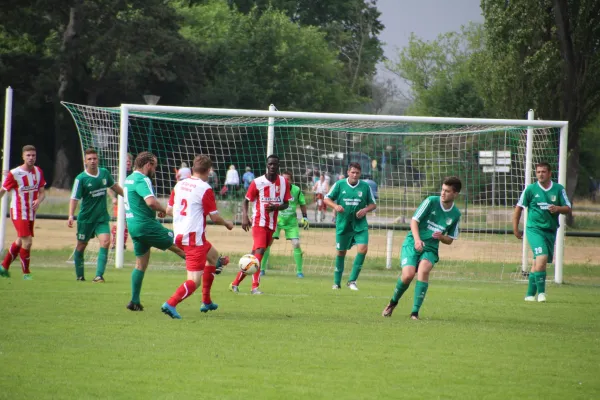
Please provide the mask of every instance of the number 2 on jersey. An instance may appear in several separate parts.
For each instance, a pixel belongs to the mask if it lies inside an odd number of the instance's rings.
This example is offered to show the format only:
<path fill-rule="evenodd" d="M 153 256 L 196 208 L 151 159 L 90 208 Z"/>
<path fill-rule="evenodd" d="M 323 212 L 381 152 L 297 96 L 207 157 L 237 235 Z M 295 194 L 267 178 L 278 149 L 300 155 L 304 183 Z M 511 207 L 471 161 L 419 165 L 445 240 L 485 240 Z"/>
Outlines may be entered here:
<path fill-rule="evenodd" d="M 183 208 L 181 209 L 180 214 L 180 215 L 185 216 L 187 215 L 186 211 L 188 204 L 186 199 L 182 199 L 181 204 Z"/>

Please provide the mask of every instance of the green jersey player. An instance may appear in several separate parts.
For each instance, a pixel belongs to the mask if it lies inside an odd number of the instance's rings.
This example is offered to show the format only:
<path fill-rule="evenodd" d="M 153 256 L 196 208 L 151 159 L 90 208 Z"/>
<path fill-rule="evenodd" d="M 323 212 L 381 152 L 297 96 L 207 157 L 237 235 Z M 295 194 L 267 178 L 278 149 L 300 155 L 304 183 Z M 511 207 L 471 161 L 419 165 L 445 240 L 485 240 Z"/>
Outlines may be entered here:
<path fill-rule="evenodd" d="M 73 228 L 75 210 L 79 201 L 81 201 L 81 207 L 77 219 L 77 242 L 74 254 L 75 270 L 78 281 L 85 281 L 84 274 L 84 252 L 90 239 L 98 237 L 100 248 L 98 253 L 96 274 L 93 283 L 103 283 L 108 254 L 108 249 L 110 242 L 109 215 L 107 209 L 107 189 L 111 189 L 122 196 L 123 192 L 122 188 L 115 182 L 107 169 L 98 167 L 98 155 L 95 149 L 87 148 L 84 156 L 85 170 L 76 177 L 73 185 L 69 208 L 68 227 Z"/>
<path fill-rule="evenodd" d="M 304 278 L 303 269 L 303 254 L 300 245 L 300 237 L 299 226 L 296 211 L 299 205 L 303 216 L 300 223 L 306 231 L 309 227 L 309 222 L 307 218 L 307 211 L 305 197 L 300 187 L 291 183 L 293 179 L 292 171 L 284 171 L 281 175 L 291 184 L 290 193 L 292 198 L 289 202 L 289 207 L 279 212 L 277 220 L 277 225 L 273 234 L 273 239 L 279 239 L 280 230 L 284 230 L 286 240 L 290 240 L 293 248 L 293 255 L 296 265 L 296 273 L 298 278 Z M 264 275 L 268 265 L 267 264 L 269 258 L 271 246 L 269 246 L 265 252 L 262 262 L 261 275 Z"/>
<path fill-rule="evenodd" d="M 400 260 L 402 271 L 391 299 L 381 314 L 385 317 L 390 317 L 399 300 L 408 288 L 417 274 L 413 307 L 411 314 L 411 319 L 419 320 L 419 310 L 422 305 L 427 291 L 430 271 L 438 261 L 439 242 L 449 245 L 458 238 L 459 230 L 459 223 L 461 214 L 454 202 L 462 187 L 460 179 L 456 177 L 448 177 L 444 179 L 440 196 L 429 196 L 422 202 L 413 215 L 410 225 L 411 230 L 404 241 L 401 251 Z"/>
<path fill-rule="evenodd" d="M 528 185 L 521 195 L 513 216 L 513 231 L 518 240 L 523 237 L 518 227 L 523 208 L 528 208 L 526 231 L 526 236 L 532 250 L 534 258 L 534 263 L 531 269 L 525 301 L 536 301 L 535 295 L 537 290 L 537 302 L 546 302 L 545 285 L 547 263 L 552 263 L 557 230 L 559 226 L 558 214 L 567 214 L 572 208 L 563 185 L 551 181 L 551 166 L 546 162 L 537 164 L 535 172 L 538 182 Z"/>
<path fill-rule="evenodd" d="M 360 163 L 350 163 L 348 170 L 348 179 L 337 181 L 325 197 L 325 203 L 336 211 L 336 241 L 337 255 L 335 265 L 333 290 L 340 289 L 342 275 L 344 270 L 344 264 L 346 253 L 353 245 L 357 243 L 357 253 L 347 285 L 352 290 L 358 290 L 356 283 L 368 250 L 368 225 L 366 217 L 367 213 L 376 209 L 375 200 L 368 183 L 360 180 L 361 168 Z"/>
<path fill-rule="evenodd" d="M 174 244 L 173 232 L 167 229 L 154 218 L 157 211 L 160 218 L 165 218 L 166 210 L 156 199 L 151 180 L 155 175 L 157 159 L 151 152 L 140 152 L 134 162 L 134 171 L 126 178 L 123 190 L 125 214 L 128 230 L 134 245 L 134 253 L 136 257 L 136 266 L 132 273 L 132 298 L 127 308 L 132 311 L 144 311 L 140 301 L 140 294 L 145 272 L 148 266 L 150 255 L 150 249 L 154 247 L 163 250 L 171 250 L 182 258 L 186 258 L 184 252 Z"/>

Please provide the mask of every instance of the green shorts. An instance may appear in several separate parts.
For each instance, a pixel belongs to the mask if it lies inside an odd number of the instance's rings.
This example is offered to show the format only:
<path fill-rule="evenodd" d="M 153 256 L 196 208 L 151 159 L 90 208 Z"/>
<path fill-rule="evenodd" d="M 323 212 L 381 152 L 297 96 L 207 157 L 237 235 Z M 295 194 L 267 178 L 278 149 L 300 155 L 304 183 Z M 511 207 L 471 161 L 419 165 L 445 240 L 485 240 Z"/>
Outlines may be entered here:
<path fill-rule="evenodd" d="M 285 233 L 285 238 L 288 240 L 295 239 L 299 239 L 300 236 L 299 231 L 298 221 L 296 217 L 288 219 L 283 220 L 279 220 L 275 230 L 273 234 L 273 239 L 279 239 L 279 234 L 282 229 Z"/>
<path fill-rule="evenodd" d="M 539 256 L 548 255 L 548 263 L 552 263 L 553 261 L 554 250 L 557 231 L 550 231 L 533 228 L 526 228 L 526 236 L 531 248 L 533 253 L 534 259 Z"/>
<path fill-rule="evenodd" d="M 353 231 L 341 234 L 336 233 L 336 249 L 341 251 L 348 250 L 355 244 L 368 244 L 369 238 L 368 230 L 367 229 L 357 232 Z"/>
<path fill-rule="evenodd" d="M 408 266 L 413 266 L 418 269 L 419 264 L 421 260 L 425 259 L 429 261 L 434 265 L 439 261 L 438 253 L 434 252 L 425 250 L 419 253 L 414 247 L 414 242 L 410 242 L 403 244 L 400 255 L 400 264 L 401 268 Z"/>
<path fill-rule="evenodd" d="M 170 248 L 174 243 L 174 235 L 172 231 L 166 228 L 157 221 L 156 224 L 152 223 L 145 227 L 144 227 L 143 231 L 135 236 L 131 235 L 134 246 L 134 253 L 136 257 L 142 256 L 148 252 L 153 247 L 164 251 Z"/>
<path fill-rule="evenodd" d="M 77 221 L 77 232 L 76 236 L 78 241 L 87 243 L 89 240 L 102 234 L 110 234 L 110 229 L 108 221 L 99 222 L 91 223 L 81 222 Z"/>

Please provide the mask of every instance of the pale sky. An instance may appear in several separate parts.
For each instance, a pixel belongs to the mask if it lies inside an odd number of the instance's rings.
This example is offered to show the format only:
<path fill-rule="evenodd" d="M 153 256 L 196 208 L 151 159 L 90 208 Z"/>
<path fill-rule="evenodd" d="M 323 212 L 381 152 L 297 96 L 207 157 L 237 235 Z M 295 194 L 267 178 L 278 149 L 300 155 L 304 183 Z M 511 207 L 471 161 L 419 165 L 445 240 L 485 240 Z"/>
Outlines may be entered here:
<path fill-rule="evenodd" d="M 397 49 L 407 45 L 412 31 L 419 37 L 425 40 L 432 40 L 442 33 L 459 30 L 461 26 L 471 21 L 483 23 L 480 5 L 481 0 L 377 0 L 377 7 L 381 13 L 380 21 L 386 26 L 379 37 L 384 44 L 385 56 L 392 60 L 396 58 Z M 387 78 L 393 75 L 379 67 L 379 76 Z"/>

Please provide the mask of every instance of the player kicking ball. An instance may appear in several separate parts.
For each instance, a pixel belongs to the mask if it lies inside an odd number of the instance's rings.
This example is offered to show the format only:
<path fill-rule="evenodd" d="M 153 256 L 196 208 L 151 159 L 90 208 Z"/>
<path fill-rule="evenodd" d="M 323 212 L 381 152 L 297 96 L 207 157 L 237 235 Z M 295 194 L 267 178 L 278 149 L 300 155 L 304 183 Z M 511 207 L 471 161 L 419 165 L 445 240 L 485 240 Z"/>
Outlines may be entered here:
<path fill-rule="evenodd" d="M 536 165 L 535 173 L 538 181 L 526 187 L 521 195 L 513 215 L 513 232 L 518 239 L 522 239 L 523 235 L 518 228 L 523 208 L 528 208 L 526 231 L 527 239 L 533 252 L 534 264 L 529 275 L 528 286 L 525 301 L 535 301 L 537 292 L 537 302 L 546 302 L 545 284 L 547 263 L 552 263 L 557 232 L 559 225 L 559 214 L 568 214 L 572 208 L 563 185 L 551 181 L 551 166 L 544 162 Z"/>
<path fill-rule="evenodd" d="M 219 215 L 213 190 L 207 182 L 212 163 L 211 159 L 205 155 L 197 155 L 193 161 L 192 170 L 193 175 L 178 182 L 171 194 L 167 214 L 173 216 L 175 244 L 185 252 L 186 260 L 187 279 L 161 307 L 162 312 L 174 319 L 182 319 L 176 308 L 178 304 L 192 295 L 202 282 L 202 305 L 199 311 L 204 312 L 216 310 L 219 306 L 212 302 L 210 291 L 215 275 L 220 273 L 222 269 L 229 261 L 229 257 L 219 257 L 218 252 L 206 238 L 206 218 L 210 217 L 213 223 L 224 226 L 229 230 L 233 230 L 233 223 L 225 220 Z"/>
<path fill-rule="evenodd" d="M 278 212 L 288 208 L 291 198 L 289 182 L 279 174 L 280 162 L 278 155 L 270 155 L 267 159 L 267 173 L 253 180 L 248 189 L 242 208 L 242 228 L 246 231 L 252 228 L 253 245 L 252 254 L 256 256 L 261 263 L 266 249 L 272 244 L 274 231 L 277 224 Z M 253 274 L 251 294 L 256 295 L 264 294 L 259 288 L 260 282 L 260 267 L 257 272 Z M 235 293 L 239 293 L 239 285 L 246 276 L 240 270 L 229 288 Z M 252 222 L 248 216 L 249 202 L 253 202 L 253 209 Z"/>
<path fill-rule="evenodd" d="M 362 268 L 368 249 L 368 226 L 366 214 L 376 209 L 375 199 L 369 185 L 365 182 L 360 180 L 361 172 L 361 164 L 352 162 L 348 167 L 348 179 L 337 181 L 325 197 L 325 203 L 336 211 L 336 243 L 337 255 L 335 263 L 333 290 L 340 290 L 346 252 L 356 243 L 357 247 L 357 254 L 354 260 L 352 270 L 347 285 L 350 290 L 358 291 L 356 283 Z"/>
<path fill-rule="evenodd" d="M 293 255 L 296 265 L 296 274 L 298 278 L 304 278 L 303 269 L 303 254 L 300 245 L 300 234 L 298 221 L 296 212 L 297 206 L 300 206 L 302 216 L 301 224 L 304 230 L 308 230 L 309 226 L 305 197 L 300 187 L 291 183 L 293 179 L 292 171 L 285 171 L 281 174 L 290 183 L 290 193 L 292 197 L 289 202 L 289 207 L 281 212 L 278 216 L 276 229 L 273 235 L 273 239 L 279 239 L 280 231 L 284 231 L 286 240 L 290 240 L 293 248 Z M 268 265 L 268 260 L 270 253 L 270 246 L 266 249 L 261 266 L 261 275 L 264 275 Z"/>
<path fill-rule="evenodd" d="M 67 227 L 72 228 L 74 223 L 74 214 L 77 204 L 81 200 L 81 207 L 77 219 L 77 241 L 74 253 L 75 270 L 77 281 L 85 281 L 84 272 L 84 252 L 90 239 L 98 237 L 100 248 L 98 253 L 96 274 L 93 283 L 105 283 L 104 274 L 106 266 L 111 238 L 109 224 L 110 219 L 107 209 L 107 189 L 111 189 L 122 197 L 123 189 L 116 183 L 107 169 L 98 167 L 99 161 L 97 151 L 89 147 L 84 154 L 85 170 L 76 177 L 73 185 L 69 207 Z"/>
<path fill-rule="evenodd" d="M 165 217 L 166 211 L 156 198 L 151 181 L 155 174 L 158 159 L 151 152 L 140 152 L 134 160 L 134 172 L 127 177 L 123 188 L 125 213 L 128 229 L 134 245 L 134 253 L 136 257 L 136 264 L 131 277 L 132 297 L 126 308 L 132 311 L 144 311 L 140 299 L 141 290 L 145 272 L 148 266 L 150 257 L 150 251 L 152 247 L 162 250 L 170 250 L 185 259 L 185 253 L 173 243 L 174 239 L 173 232 L 164 227 L 156 218 L 156 211 L 161 219 Z"/>
<path fill-rule="evenodd" d="M 413 215 L 410 225 L 411 230 L 404 241 L 401 251 L 400 262 L 402 270 L 401 275 L 397 282 L 392 298 L 381 314 L 385 317 L 390 317 L 402 296 L 409 287 L 416 274 L 417 276 L 411 319 L 419 320 L 419 312 L 428 289 L 429 274 L 434 266 L 439 260 L 438 253 L 440 242 L 449 245 L 458 238 L 461 213 L 455 205 L 454 201 L 461 191 L 462 185 L 460 179 L 456 177 L 448 177 L 444 179 L 440 196 L 429 196 L 422 202 Z"/>

